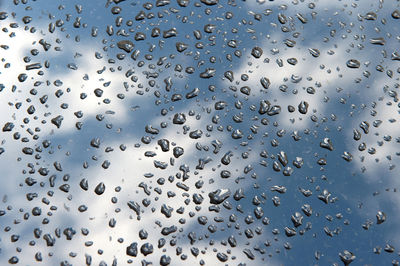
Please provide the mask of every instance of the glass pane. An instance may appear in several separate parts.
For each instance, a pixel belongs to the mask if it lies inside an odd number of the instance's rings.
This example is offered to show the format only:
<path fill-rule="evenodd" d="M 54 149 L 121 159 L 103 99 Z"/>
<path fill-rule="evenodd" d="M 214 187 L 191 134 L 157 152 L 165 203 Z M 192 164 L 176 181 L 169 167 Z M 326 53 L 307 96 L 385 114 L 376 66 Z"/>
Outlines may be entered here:
<path fill-rule="evenodd" d="M 355 1 L 177 0 L 142 1 L 138 0 L 69 0 L 12 0 L 0 2 L 0 125 L 1 129 L 0 164 L 2 171 L 0 177 L 0 265 L 289 265 L 398 265 L 399 234 L 398 229 L 398 173 L 400 133 L 399 118 L 399 29 L 400 9 L 398 1 Z"/>

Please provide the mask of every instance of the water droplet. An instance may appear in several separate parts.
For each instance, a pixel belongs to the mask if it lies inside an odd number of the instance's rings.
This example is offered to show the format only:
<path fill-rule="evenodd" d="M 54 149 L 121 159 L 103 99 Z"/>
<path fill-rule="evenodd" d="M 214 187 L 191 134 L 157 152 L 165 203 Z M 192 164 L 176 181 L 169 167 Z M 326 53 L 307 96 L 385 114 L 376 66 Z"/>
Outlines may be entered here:
<path fill-rule="evenodd" d="M 346 65 L 350 68 L 359 68 L 360 66 L 360 62 L 358 60 L 354 59 L 351 59 L 347 61 Z"/>

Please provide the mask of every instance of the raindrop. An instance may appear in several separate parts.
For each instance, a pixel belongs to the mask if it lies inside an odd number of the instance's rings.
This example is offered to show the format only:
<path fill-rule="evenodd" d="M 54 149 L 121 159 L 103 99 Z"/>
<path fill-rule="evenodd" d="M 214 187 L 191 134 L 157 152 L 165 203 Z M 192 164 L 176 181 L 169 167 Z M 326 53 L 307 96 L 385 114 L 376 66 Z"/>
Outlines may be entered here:
<path fill-rule="evenodd" d="M 253 47 L 251 53 L 252 56 L 257 59 L 261 57 L 263 53 L 263 51 L 260 47 L 256 46 L 257 47 Z"/>
<path fill-rule="evenodd" d="M 351 59 L 347 61 L 346 65 L 350 68 L 359 68 L 360 66 L 360 62 L 358 60 L 354 59 Z"/>

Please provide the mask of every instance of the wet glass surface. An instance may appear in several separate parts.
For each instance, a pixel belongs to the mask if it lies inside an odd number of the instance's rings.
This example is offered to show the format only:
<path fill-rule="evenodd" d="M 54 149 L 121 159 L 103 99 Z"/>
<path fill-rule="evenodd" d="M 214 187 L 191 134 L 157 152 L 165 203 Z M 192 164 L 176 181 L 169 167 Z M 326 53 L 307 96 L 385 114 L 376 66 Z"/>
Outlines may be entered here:
<path fill-rule="evenodd" d="M 400 252 L 398 173 L 400 133 L 398 96 L 400 65 L 400 9 L 398 1 L 301 1 L 165 0 L 149 1 L 127 0 L 35 0 L 2 0 L 0 4 L 0 167 L 0 265 L 388 265 L 398 265 Z"/>

